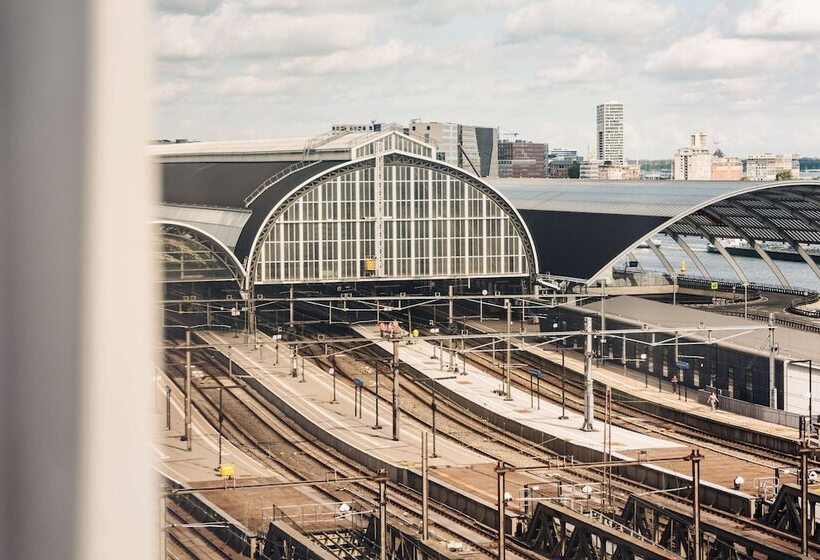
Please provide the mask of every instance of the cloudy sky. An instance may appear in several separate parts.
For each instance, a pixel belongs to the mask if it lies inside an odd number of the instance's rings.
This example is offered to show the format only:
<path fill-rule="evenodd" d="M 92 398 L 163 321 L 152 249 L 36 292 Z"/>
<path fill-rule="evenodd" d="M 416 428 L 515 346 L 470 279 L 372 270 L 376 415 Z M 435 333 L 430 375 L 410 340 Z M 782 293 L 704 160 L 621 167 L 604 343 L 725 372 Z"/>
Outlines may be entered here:
<path fill-rule="evenodd" d="M 524 138 L 585 151 L 595 138 L 595 104 L 614 99 L 625 104 L 626 154 L 629 158 L 669 158 L 695 128 L 710 132 L 725 152 L 742 156 L 759 151 L 793 151 L 820 157 L 820 0 L 616 0 L 158 0 L 154 19 L 156 136 L 165 138 L 230 139 L 317 135 L 337 122 L 407 122 L 413 118 L 494 126 Z"/>

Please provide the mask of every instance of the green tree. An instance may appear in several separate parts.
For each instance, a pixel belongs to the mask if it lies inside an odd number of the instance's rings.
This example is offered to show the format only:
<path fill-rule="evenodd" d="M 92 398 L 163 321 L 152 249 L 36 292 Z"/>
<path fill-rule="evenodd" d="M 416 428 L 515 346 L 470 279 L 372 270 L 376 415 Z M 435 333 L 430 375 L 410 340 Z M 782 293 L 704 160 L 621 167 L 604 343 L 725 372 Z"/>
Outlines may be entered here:
<path fill-rule="evenodd" d="M 568 178 L 574 179 L 578 179 L 580 176 L 580 163 L 577 161 L 573 161 L 568 170 Z"/>
<path fill-rule="evenodd" d="M 779 181 L 784 181 L 791 180 L 792 178 L 792 171 L 790 170 L 785 170 L 778 172 L 776 175 L 776 180 Z"/>

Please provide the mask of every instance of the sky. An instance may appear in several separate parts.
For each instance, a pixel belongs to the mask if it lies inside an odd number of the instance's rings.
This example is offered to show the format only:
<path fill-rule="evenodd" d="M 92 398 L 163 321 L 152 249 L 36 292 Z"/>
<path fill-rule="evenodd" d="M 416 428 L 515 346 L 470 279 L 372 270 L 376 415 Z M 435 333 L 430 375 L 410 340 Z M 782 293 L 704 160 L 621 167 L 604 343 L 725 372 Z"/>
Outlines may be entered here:
<path fill-rule="evenodd" d="M 503 138 L 525 139 L 585 152 L 595 143 L 595 105 L 614 100 L 625 104 L 625 155 L 630 159 L 669 159 L 694 130 L 705 130 L 725 153 L 742 157 L 759 152 L 795 152 L 820 157 L 820 0 L 571 0 L 156 0 L 153 25 L 155 137 L 212 140 L 316 136 L 335 123 L 392 122 L 407 124 L 412 118 L 499 127 Z"/>

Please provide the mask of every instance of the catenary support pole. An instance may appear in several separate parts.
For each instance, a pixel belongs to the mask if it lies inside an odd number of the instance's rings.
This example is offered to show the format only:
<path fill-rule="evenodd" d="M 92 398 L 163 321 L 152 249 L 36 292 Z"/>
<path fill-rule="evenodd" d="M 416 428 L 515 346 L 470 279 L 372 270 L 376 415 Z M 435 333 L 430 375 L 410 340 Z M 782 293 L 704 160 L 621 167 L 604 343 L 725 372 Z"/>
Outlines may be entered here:
<path fill-rule="evenodd" d="M 564 420 L 569 418 L 566 414 L 566 403 L 565 380 L 566 373 L 565 362 L 565 350 L 563 347 L 561 350 L 561 415 L 559 416 L 559 420 Z"/>
<path fill-rule="evenodd" d="M 400 389 L 399 366 L 399 339 L 393 340 L 393 373 L 392 396 L 393 405 L 392 414 L 392 439 L 397 442 L 400 438 L 400 429 L 399 425 L 400 419 L 400 412 L 399 395 Z"/>
<path fill-rule="evenodd" d="M 191 352 L 191 334 L 190 329 L 186 329 L 186 367 L 185 390 L 185 438 L 187 451 L 192 451 L 191 419 L 191 405 L 192 397 L 191 393 L 192 387 Z"/>
<path fill-rule="evenodd" d="M 429 536 L 429 484 L 428 461 L 428 434 L 426 431 L 422 433 L 422 462 L 422 526 L 421 537 L 422 541 L 428 540 Z"/>
<path fill-rule="evenodd" d="M 167 509 L 165 488 L 162 488 L 160 492 L 159 505 L 159 552 L 159 556 L 160 560 L 164 560 L 168 558 L 167 551 L 167 534 L 168 530 L 167 521 Z"/>
<path fill-rule="evenodd" d="M 800 471 L 801 499 L 800 510 L 801 522 L 800 526 L 801 532 L 801 554 L 804 559 L 809 558 L 808 549 L 808 543 L 810 516 L 811 509 L 808 505 L 808 492 L 809 480 L 808 457 L 811 452 L 808 440 L 803 440 L 799 449 L 800 459 Z"/>
<path fill-rule="evenodd" d="M 769 343 L 769 387 L 770 391 L 769 408 L 777 408 L 778 404 L 778 398 L 775 380 L 776 361 L 775 358 L 777 351 L 777 346 L 775 340 L 775 329 L 774 314 L 770 312 L 768 321 Z"/>
<path fill-rule="evenodd" d="M 294 291 L 293 286 L 290 286 L 289 293 L 289 325 L 293 327 L 295 320 L 295 312 Z"/>
<path fill-rule="evenodd" d="M 166 400 L 166 429 L 169 430 L 171 429 L 171 397 L 172 391 L 170 386 L 166 386 L 165 390 Z"/>
<path fill-rule="evenodd" d="M 386 560 L 387 556 L 387 524 L 386 517 L 387 513 L 386 488 L 387 477 L 386 472 L 382 470 L 378 481 L 379 485 L 379 552 L 380 550 L 379 559 L 382 560 Z"/>
<path fill-rule="evenodd" d="M 512 314 L 512 309 L 511 300 L 505 300 L 507 328 L 506 349 L 506 360 L 505 375 L 506 379 L 505 396 L 505 400 L 509 401 L 513 400 L 511 392 L 511 336 Z"/>
<path fill-rule="evenodd" d="M 221 385 L 219 388 L 218 407 L 219 405 L 218 416 L 218 459 L 217 470 L 219 470 L 222 464 L 223 448 L 222 428 L 224 415 L 223 414 L 223 388 Z"/>
<path fill-rule="evenodd" d="M 448 289 L 448 325 L 452 325 L 453 323 L 454 310 L 453 291 L 453 286 L 449 284 Z"/>
<path fill-rule="evenodd" d="M 702 549 L 702 537 L 700 527 L 700 460 L 703 458 L 699 451 L 696 449 L 691 452 L 690 458 L 692 465 L 692 477 L 693 481 L 692 486 L 693 520 L 693 551 L 694 560 L 703 560 Z"/>
<path fill-rule="evenodd" d="M 505 479 L 506 469 L 502 461 L 498 461 L 496 469 L 497 477 L 498 522 L 498 560 L 505 560 L 506 545 L 505 522 L 506 515 L 505 510 L 506 503 L 505 496 L 506 491 L 505 484 Z"/>
<path fill-rule="evenodd" d="M 583 424 L 581 428 L 582 431 L 594 431 L 594 399 L 592 369 L 593 352 L 592 331 L 592 317 L 585 317 L 584 321 L 585 341 L 585 359 L 584 363 L 585 385 L 585 416 Z"/>

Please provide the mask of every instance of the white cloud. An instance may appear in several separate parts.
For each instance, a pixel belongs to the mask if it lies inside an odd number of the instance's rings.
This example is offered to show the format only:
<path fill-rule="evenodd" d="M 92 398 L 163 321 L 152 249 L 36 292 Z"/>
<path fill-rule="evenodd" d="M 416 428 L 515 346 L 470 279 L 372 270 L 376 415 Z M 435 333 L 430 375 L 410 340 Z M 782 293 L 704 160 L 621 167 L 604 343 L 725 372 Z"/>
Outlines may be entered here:
<path fill-rule="evenodd" d="M 754 7 L 740 14 L 737 20 L 736 31 L 739 35 L 772 38 L 820 38 L 820 3 L 816 0 L 762 0 Z"/>
<path fill-rule="evenodd" d="M 616 2 L 602 2 L 595 0 L 576 0 L 570 3 L 560 0 L 548 0 L 526 5 L 512 12 L 506 19 L 506 30 L 511 38 L 520 40 L 545 35 L 567 35 L 593 41 L 616 38 L 632 42 L 640 42 L 663 30 L 676 13 L 675 6 L 661 6 L 649 0 L 620 0 Z"/>
<path fill-rule="evenodd" d="M 215 87 L 217 94 L 232 96 L 262 96 L 285 95 L 297 93 L 303 90 L 304 84 L 304 80 L 297 78 L 267 77 L 259 77 L 255 75 L 241 75 L 227 78 Z"/>
<path fill-rule="evenodd" d="M 391 39 L 387 43 L 378 46 L 347 50 L 341 50 L 322 56 L 289 58 L 279 65 L 279 69 L 286 74 L 308 74 L 312 75 L 339 74 L 355 72 L 362 72 L 394 66 L 409 59 L 420 60 L 430 60 L 435 52 L 431 48 L 415 43 L 409 43 L 401 40 Z"/>
<path fill-rule="evenodd" d="M 767 41 L 756 39 L 728 38 L 718 36 L 712 31 L 705 31 L 697 35 L 686 37 L 677 41 L 666 48 L 651 54 L 644 65 L 645 70 L 651 73 L 684 79 L 729 78 L 760 75 L 773 71 L 783 72 L 791 70 L 801 63 L 803 57 L 813 51 L 813 46 L 795 41 Z"/>
<path fill-rule="evenodd" d="M 557 62 L 546 67 L 539 72 L 540 81 L 545 85 L 556 83 L 567 83 L 594 82 L 621 75 L 621 65 L 610 57 L 607 53 L 599 49 L 588 47 L 579 53 L 572 64 L 566 64 L 562 63 L 566 56 L 559 56 Z"/>
<path fill-rule="evenodd" d="M 732 104 L 732 108 L 737 111 L 743 112 L 747 112 L 759 110 L 763 105 L 763 99 L 759 97 L 746 97 L 744 98 L 738 99 Z"/>
<path fill-rule="evenodd" d="M 371 12 L 375 10 L 389 10 L 397 8 L 413 8 L 417 0 L 248 0 L 247 5 L 251 10 L 290 11 L 300 11 L 304 13 L 331 12 Z"/>
<path fill-rule="evenodd" d="M 161 58 L 178 59 L 213 58 L 231 56 L 301 55 L 319 54 L 362 45 L 367 41 L 375 23 L 375 18 L 365 15 L 321 13 L 310 15 L 270 12 L 246 12 L 238 4 L 225 4 L 215 12 L 201 16 L 190 14 L 161 14 L 155 28 L 157 53 Z"/>
<path fill-rule="evenodd" d="M 153 99 L 155 103 L 162 104 L 166 104 L 170 103 L 191 90 L 190 84 L 180 79 L 175 79 L 175 80 L 161 84 L 155 87 L 153 93 Z"/>

